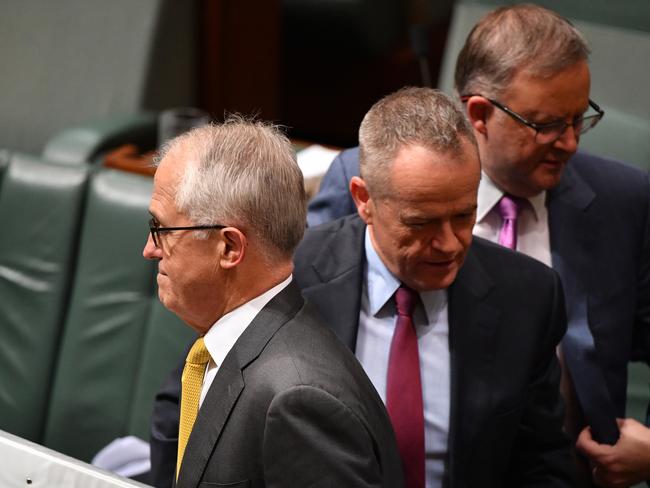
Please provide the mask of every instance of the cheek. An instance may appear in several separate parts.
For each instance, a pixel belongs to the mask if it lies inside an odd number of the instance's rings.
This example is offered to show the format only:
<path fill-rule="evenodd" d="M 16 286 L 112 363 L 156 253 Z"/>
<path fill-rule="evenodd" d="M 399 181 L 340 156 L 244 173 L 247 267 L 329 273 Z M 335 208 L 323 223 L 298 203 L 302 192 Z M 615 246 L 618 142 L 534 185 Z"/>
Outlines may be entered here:
<path fill-rule="evenodd" d="M 468 249 L 472 241 L 473 235 L 473 230 L 474 220 L 473 218 L 471 225 L 464 224 L 459 228 L 455 232 L 456 237 L 459 242 L 465 251 Z"/>

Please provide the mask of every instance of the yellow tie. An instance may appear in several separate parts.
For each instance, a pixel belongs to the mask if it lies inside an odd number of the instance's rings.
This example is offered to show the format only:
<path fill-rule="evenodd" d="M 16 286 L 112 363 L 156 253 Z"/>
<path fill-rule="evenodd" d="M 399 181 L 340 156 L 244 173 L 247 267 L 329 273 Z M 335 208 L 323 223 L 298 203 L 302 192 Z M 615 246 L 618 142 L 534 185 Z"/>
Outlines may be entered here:
<path fill-rule="evenodd" d="M 187 356 L 182 376 L 182 388 L 179 429 L 177 462 L 176 477 L 178 475 L 187 443 L 198 413 L 202 385 L 206 367 L 210 359 L 210 355 L 204 344 L 204 340 L 201 336 L 195 342 Z"/>

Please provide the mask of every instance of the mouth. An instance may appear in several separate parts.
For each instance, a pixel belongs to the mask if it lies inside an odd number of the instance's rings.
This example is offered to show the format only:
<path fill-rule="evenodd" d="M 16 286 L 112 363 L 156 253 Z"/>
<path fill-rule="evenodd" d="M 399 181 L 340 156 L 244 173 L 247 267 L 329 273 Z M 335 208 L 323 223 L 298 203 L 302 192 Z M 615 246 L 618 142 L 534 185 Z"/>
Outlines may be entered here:
<path fill-rule="evenodd" d="M 429 261 L 425 262 L 426 265 L 437 269 L 444 269 L 449 268 L 455 265 L 456 264 L 456 260 L 452 258 L 453 259 L 445 260 Z"/>
<path fill-rule="evenodd" d="M 564 165 L 566 162 L 567 161 L 557 160 L 543 160 L 542 163 L 543 164 L 555 167 L 559 167 Z"/>

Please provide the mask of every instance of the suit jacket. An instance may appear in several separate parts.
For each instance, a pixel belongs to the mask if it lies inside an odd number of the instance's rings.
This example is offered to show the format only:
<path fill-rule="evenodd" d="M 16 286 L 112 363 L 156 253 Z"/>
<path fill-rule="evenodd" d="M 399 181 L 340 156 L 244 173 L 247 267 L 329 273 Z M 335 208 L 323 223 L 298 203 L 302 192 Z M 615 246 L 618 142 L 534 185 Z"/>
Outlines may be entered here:
<path fill-rule="evenodd" d="M 532 259 L 476 238 L 454 284 L 449 289 L 449 316 L 451 371 L 451 410 L 448 460 L 445 483 L 446 487 L 476 487 L 573 486 L 573 473 L 568 440 L 562 432 L 563 406 L 558 387 L 560 374 L 555 348 L 566 328 L 562 288 L 556 273 Z M 355 215 L 308 230 L 296 253 L 294 277 L 308 301 L 313 303 L 338 336 L 351 350 L 355 349 L 361 299 L 365 260 L 364 241 L 365 224 Z"/>
<path fill-rule="evenodd" d="M 627 374 L 627 365 L 630 360 L 640 360 L 650 364 L 650 184 L 647 173 L 620 163 L 590 155 L 579 151 L 570 159 L 559 185 L 548 193 L 549 230 L 553 267 L 560 274 L 564 287 L 567 309 L 570 320 L 578 301 L 586 301 L 589 325 L 604 372 L 608 389 L 619 417 L 625 417 Z M 351 177 L 359 174 L 358 147 L 344 151 L 335 159 L 322 181 L 319 193 L 309 205 L 308 222 L 314 225 L 355 213 L 356 209 L 349 193 L 348 184 Z"/>
<path fill-rule="evenodd" d="M 187 445 L 176 486 L 180 488 L 206 486 L 248 487 L 333 486 L 402 487 L 402 473 L 394 436 L 381 400 L 353 355 L 315 317 L 314 311 L 305 303 L 295 284 L 291 284 L 270 301 L 247 328 L 221 365 L 202 405 Z"/>

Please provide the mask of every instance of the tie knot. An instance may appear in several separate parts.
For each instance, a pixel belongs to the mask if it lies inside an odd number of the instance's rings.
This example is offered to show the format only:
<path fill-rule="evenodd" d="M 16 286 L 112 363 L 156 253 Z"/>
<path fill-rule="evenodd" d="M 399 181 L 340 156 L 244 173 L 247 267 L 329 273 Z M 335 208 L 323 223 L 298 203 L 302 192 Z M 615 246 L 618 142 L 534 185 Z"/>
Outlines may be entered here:
<path fill-rule="evenodd" d="M 204 365 L 209 362 L 211 357 L 205 345 L 203 337 L 199 337 L 195 342 L 189 352 L 186 359 L 186 363 L 194 364 L 199 365 Z"/>
<path fill-rule="evenodd" d="M 498 209 L 499 213 L 504 220 L 513 220 L 517 219 L 518 214 L 521 209 L 523 203 L 523 199 L 506 194 L 504 194 L 497 204 Z"/>
<path fill-rule="evenodd" d="M 417 302 L 418 295 L 417 292 L 403 285 L 401 285 L 395 293 L 395 301 L 398 315 L 402 315 L 411 317 L 415 306 Z"/>

